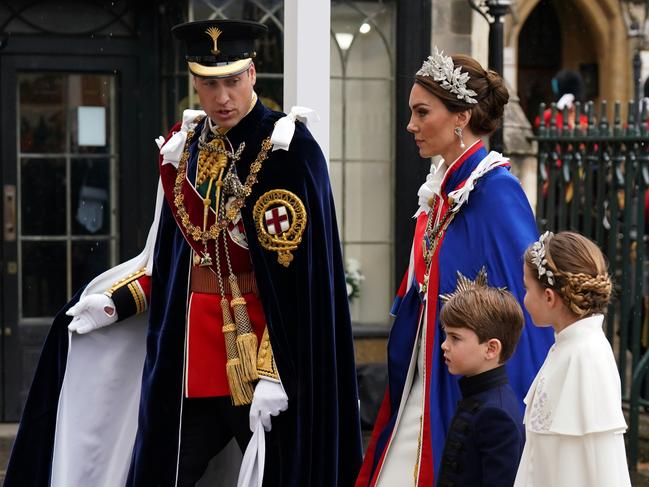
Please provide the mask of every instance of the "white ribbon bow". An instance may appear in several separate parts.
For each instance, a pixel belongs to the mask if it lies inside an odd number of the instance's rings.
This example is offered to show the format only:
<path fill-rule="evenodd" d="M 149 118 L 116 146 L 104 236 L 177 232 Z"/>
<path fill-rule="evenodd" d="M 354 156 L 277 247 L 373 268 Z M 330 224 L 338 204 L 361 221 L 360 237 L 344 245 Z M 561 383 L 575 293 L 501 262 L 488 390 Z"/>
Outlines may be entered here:
<path fill-rule="evenodd" d="M 195 125 L 195 121 L 198 116 L 204 116 L 205 112 L 201 110 L 188 110 L 183 111 L 183 121 L 179 132 L 175 132 L 169 140 L 165 144 L 163 135 L 154 140 L 158 146 L 163 157 L 163 165 L 171 163 L 177 169 L 179 162 L 182 155 L 187 136 L 187 132 Z"/>
<path fill-rule="evenodd" d="M 444 161 L 440 160 L 438 164 L 431 163 L 430 171 L 426 178 L 426 182 L 421 185 L 417 193 L 419 198 L 418 202 L 420 207 L 412 218 L 417 218 L 422 213 L 427 213 L 432 210 L 429 204 L 430 198 L 434 195 L 439 193 L 441 183 L 444 175 L 440 169 L 444 166 Z"/>
<path fill-rule="evenodd" d="M 274 129 L 271 135 L 271 143 L 273 143 L 272 151 L 280 149 L 288 151 L 289 146 L 294 134 L 295 128 L 295 123 L 296 119 L 308 126 L 310 122 L 315 122 L 319 121 L 319 115 L 312 109 L 300 106 L 293 106 L 288 114 L 277 121 Z"/>
<path fill-rule="evenodd" d="M 265 465 L 265 435 L 264 428 L 260 420 L 256 426 L 251 439 L 244 454 L 238 478 L 237 487 L 262 487 L 263 477 Z"/>

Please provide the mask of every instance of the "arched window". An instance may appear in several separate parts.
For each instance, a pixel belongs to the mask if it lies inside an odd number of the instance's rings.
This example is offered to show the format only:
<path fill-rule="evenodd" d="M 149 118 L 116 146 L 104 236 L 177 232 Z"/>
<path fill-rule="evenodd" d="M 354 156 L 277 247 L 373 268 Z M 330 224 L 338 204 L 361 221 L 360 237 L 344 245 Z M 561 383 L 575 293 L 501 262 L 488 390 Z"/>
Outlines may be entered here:
<path fill-rule="evenodd" d="M 395 25 L 396 7 L 394 2 L 365 2 L 337 1 L 332 3 L 331 16 L 331 175 L 344 254 L 348 266 L 358 264 L 365 279 L 361 284 L 360 295 L 351 301 L 352 318 L 355 323 L 368 324 L 385 324 L 392 296 L 394 245 L 393 231 L 394 199 L 394 119 Z"/>

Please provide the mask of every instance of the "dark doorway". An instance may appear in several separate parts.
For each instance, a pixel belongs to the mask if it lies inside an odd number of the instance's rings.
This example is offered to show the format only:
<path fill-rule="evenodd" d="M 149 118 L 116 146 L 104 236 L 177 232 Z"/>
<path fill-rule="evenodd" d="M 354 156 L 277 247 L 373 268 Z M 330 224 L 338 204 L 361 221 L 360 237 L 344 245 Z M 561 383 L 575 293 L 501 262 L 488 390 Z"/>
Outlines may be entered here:
<path fill-rule="evenodd" d="M 395 119 L 396 154 L 395 159 L 395 219 L 394 234 L 395 256 L 394 289 L 398 289 L 404 274 L 407 270 L 412 243 L 415 221 L 412 217 L 417 208 L 417 199 L 413 197 L 426 178 L 430 168 L 420 159 L 417 147 L 413 142 L 413 137 L 405 130 L 411 115 L 408 101 L 414 78 L 414 74 L 420 68 L 422 63 L 430 54 L 431 24 L 431 2 L 423 2 L 416 0 L 403 0 L 397 2 L 396 92 Z"/>
<path fill-rule="evenodd" d="M 541 102 L 549 103 L 554 100 L 551 88 L 551 80 L 553 76 L 562 66 L 562 34 L 558 16 L 553 1 L 549 0 L 541 0 L 530 14 L 520 32 L 518 46 L 518 92 L 520 99 L 520 104 L 530 122 L 538 115 L 538 107 Z"/>
<path fill-rule="evenodd" d="M 154 139 L 159 118 L 157 106 L 158 89 L 146 86 L 157 78 L 155 53 L 145 49 L 154 42 L 153 16 L 133 10 L 122 2 L 115 2 L 110 18 L 122 27 L 101 35 L 77 30 L 84 24 L 73 14 L 79 3 L 56 2 L 56 32 L 39 30 L 26 8 L 11 10 L 13 20 L 0 26 L 3 44 L 0 53 L 0 116 L 3 130 L 0 136 L 0 149 L 3 227 L 0 255 L 2 274 L 1 299 L 2 421 L 15 421 L 19 419 L 41 348 L 53 316 L 77 290 L 102 271 L 137 253 L 142 246 L 152 218 L 157 177 Z M 72 33 L 66 35 L 66 17 Z"/>

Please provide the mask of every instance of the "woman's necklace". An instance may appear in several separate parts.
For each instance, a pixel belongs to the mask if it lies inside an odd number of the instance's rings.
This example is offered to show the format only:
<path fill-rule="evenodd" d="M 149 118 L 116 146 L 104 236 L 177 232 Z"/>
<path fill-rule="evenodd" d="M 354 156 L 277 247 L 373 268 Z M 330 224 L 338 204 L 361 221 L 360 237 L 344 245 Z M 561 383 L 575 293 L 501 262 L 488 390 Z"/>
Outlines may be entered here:
<path fill-rule="evenodd" d="M 449 207 L 436 225 L 432 226 L 435 219 L 435 208 L 442 202 L 438 195 L 434 195 L 434 200 L 427 218 L 426 227 L 422 241 L 423 256 L 425 264 L 425 270 L 423 282 L 421 289 L 421 293 L 426 293 L 430 276 L 430 269 L 433 257 L 443 234 L 452 221 L 456 213 L 453 209 L 453 202 L 449 199 Z"/>

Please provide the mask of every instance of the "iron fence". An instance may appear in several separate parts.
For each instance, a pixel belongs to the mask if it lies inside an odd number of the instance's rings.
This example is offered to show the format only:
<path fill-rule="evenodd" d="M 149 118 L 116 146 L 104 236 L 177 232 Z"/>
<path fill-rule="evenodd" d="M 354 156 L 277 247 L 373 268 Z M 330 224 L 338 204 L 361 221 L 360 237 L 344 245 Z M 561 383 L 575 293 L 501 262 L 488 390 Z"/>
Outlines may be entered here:
<path fill-rule="evenodd" d="M 605 330 L 616 354 L 622 386 L 623 401 L 629 405 L 628 455 L 630 468 L 635 471 L 638 457 L 639 408 L 649 408 L 649 390 L 646 379 L 649 362 L 649 326 L 647 272 L 645 261 L 647 246 L 645 200 L 649 179 L 649 139 L 646 109 L 639 120 L 635 116 L 634 102 L 629 102 L 626 120 L 621 119 L 621 102 L 615 102 L 613 109 L 613 123 L 609 123 L 607 102 L 603 100 L 597 113 L 593 102 L 576 104 L 572 113 L 566 108 L 559 113 L 554 103 L 547 111 L 544 103 L 540 106 L 538 132 L 534 139 L 538 142 L 537 197 L 536 219 L 540 231 L 572 230 L 587 236 L 596 242 L 608 257 L 610 271 L 615 283 L 613 299 L 608 309 Z"/>

